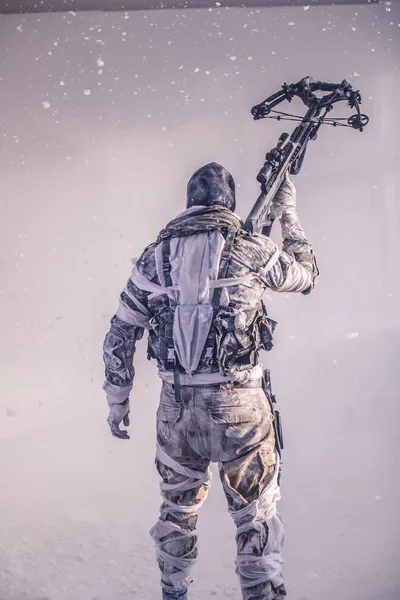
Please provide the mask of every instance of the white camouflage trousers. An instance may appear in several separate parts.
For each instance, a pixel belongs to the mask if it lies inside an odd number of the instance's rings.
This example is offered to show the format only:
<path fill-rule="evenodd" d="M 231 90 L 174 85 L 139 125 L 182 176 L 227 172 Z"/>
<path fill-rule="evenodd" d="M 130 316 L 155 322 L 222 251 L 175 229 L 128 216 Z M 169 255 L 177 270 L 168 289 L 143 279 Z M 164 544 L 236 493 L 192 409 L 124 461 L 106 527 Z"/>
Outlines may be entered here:
<path fill-rule="evenodd" d="M 178 402 L 172 385 L 164 382 L 157 417 L 157 448 L 156 465 L 162 479 L 161 488 L 163 499 L 159 520 L 150 532 L 156 544 L 162 587 L 171 591 L 186 591 L 192 580 L 192 573 L 197 555 L 196 523 L 199 511 L 206 498 L 211 481 L 210 462 L 219 462 L 220 477 L 228 503 L 228 508 L 237 528 L 236 538 L 237 550 L 236 572 L 239 577 L 244 600 L 271 600 L 285 596 L 281 553 L 284 537 L 284 527 L 275 505 L 280 496 L 278 482 L 279 456 L 275 449 L 273 418 L 267 398 L 261 387 L 237 387 L 230 384 L 206 386 L 182 386 Z"/>

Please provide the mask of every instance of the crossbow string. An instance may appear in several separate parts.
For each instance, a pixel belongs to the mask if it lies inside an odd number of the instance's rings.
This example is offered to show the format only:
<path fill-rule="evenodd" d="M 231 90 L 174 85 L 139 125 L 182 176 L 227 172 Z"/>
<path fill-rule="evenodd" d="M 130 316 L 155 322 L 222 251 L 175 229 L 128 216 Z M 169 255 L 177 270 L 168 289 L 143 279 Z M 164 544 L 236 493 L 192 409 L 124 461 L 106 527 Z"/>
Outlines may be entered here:
<path fill-rule="evenodd" d="M 299 122 L 312 122 L 319 125 L 326 125 L 348 127 L 362 131 L 369 121 L 369 117 L 360 112 L 361 96 L 359 91 L 355 91 L 347 80 L 343 80 L 341 84 L 324 83 L 310 77 L 305 77 L 296 84 L 283 84 L 282 90 L 270 96 L 261 103 L 253 107 L 251 111 L 254 119 L 257 120 L 265 118 Z M 281 111 L 273 110 L 275 106 L 284 100 L 291 102 L 294 96 L 298 96 L 309 108 L 313 105 L 321 110 L 325 107 L 325 113 L 321 116 L 315 116 L 309 121 L 304 117 Z M 332 118 L 326 116 L 336 102 L 347 100 L 350 107 L 356 109 L 356 113 L 347 118 Z M 315 95 L 313 91 L 330 91 L 328 95 L 320 97 Z"/>

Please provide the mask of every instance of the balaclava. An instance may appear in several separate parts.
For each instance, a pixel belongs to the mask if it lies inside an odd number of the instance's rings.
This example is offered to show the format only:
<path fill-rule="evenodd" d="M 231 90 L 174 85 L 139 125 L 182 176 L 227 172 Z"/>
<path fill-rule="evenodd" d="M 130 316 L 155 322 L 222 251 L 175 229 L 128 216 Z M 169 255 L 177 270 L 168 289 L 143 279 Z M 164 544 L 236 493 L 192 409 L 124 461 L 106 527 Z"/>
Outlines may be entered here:
<path fill-rule="evenodd" d="M 195 172 L 189 181 L 187 188 L 187 208 L 200 205 L 201 206 L 219 205 L 224 206 L 233 212 L 236 206 L 235 193 L 235 184 L 232 176 L 225 168 L 216 163 L 209 163 Z"/>

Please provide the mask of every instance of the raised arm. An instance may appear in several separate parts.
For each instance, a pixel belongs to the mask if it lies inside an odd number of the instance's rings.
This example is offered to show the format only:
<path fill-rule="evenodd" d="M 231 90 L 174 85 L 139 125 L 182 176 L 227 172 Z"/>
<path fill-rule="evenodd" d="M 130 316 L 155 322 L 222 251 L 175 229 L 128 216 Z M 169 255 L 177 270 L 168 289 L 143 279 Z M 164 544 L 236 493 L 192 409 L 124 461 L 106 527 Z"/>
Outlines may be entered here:
<path fill-rule="evenodd" d="M 296 211 L 296 191 L 294 185 L 287 176 L 276 195 L 270 209 L 270 213 L 272 217 L 279 220 L 281 225 L 283 241 L 282 248 L 277 261 L 273 267 L 267 271 L 264 277 L 264 281 L 270 289 L 280 292 L 300 292 L 304 294 L 309 294 L 314 286 L 319 273 L 312 246 L 307 239 Z"/>

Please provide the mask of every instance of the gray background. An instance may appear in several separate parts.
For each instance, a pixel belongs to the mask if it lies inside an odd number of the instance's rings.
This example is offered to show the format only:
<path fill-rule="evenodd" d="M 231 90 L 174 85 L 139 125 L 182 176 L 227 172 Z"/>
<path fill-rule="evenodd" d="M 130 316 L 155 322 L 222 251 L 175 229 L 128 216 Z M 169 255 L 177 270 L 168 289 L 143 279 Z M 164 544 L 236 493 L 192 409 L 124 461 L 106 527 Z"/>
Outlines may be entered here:
<path fill-rule="evenodd" d="M 0 557 L 0 599 L 5 600 L 122 600 L 159 598 L 158 577 L 149 530 L 157 518 L 159 495 L 154 463 L 154 423 L 159 387 L 155 366 L 146 362 L 144 341 L 136 354 L 137 378 L 134 385 L 130 443 L 111 438 L 105 421 L 107 412 L 103 390 L 102 341 L 131 267 L 130 261 L 184 205 L 185 185 L 192 172 L 205 162 L 218 161 L 231 170 L 238 184 L 238 212 L 245 216 L 259 193 L 255 177 L 265 153 L 292 124 L 272 121 L 253 122 L 248 110 L 282 85 L 308 75 L 331 81 L 347 78 L 363 92 L 363 108 L 372 121 L 364 133 L 327 127 L 310 146 L 304 169 L 297 180 L 299 214 L 318 257 L 322 277 L 311 296 L 267 295 L 271 315 L 279 321 L 274 351 L 262 357 L 273 373 L 273 382 L 283 415 L 286 449 L 280 508 L 287 526 L 286 563 L 290 600 L 395 600 L 400 597 L 398 448 L 399 410 L 399 227 L 398 190 L 399 4 L 255 9 L 215 8 L 208 10 L 20 15 L 0 17 L 1 176 L 0 181 L 1 240 Z M 241 598 L 233 568 L 234 532 L 217 477 L 199 522 L 201 549 L 191 598 Z M 296 101 L 289 108 L 302 114 L 303 106 Z M 335 113 L 346 117 L 350 111 L 343 106 Z"/>

